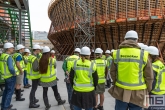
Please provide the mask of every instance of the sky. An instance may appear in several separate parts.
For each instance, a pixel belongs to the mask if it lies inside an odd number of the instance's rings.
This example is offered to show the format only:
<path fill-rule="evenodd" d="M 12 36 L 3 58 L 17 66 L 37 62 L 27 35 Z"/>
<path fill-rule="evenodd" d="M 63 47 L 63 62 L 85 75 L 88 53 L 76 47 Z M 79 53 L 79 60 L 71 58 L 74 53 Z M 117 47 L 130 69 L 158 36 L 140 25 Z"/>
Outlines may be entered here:
<path fill-rule="evenodd" d="M 51 22 L 49 18 L 48 17 L 48 8 L 49 2 L 52 0 L 29 0 L 30 15 L 31 23 L 31 29 L 37 31 L 44 31 L 49 32 L 50 24 Z"/>

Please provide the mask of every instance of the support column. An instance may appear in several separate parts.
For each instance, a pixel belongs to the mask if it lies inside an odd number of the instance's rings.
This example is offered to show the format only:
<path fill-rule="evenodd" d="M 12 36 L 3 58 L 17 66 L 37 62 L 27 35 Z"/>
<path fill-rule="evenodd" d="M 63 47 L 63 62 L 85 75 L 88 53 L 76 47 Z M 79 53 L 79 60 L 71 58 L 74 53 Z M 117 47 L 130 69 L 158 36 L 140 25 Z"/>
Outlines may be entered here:
<path fill-rule="evenodd" d="M 22 17 L 21 13 L 21 9 L 19 9 L 19 44 L 22 44 L 22 39 L 21 35 L 22 31 L 22 24 L 21 26 L 22 22 L 21 15 Z"/>

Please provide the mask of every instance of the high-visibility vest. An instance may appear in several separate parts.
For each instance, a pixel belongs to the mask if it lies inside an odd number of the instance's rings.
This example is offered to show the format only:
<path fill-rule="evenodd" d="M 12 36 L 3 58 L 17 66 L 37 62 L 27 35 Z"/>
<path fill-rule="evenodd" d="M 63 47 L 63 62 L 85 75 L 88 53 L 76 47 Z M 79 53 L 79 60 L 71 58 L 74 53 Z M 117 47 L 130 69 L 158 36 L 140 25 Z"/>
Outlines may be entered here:
<path fill-rule="evenodd" d="M 114 63 L 117 65 L 117 80 L 115 84 L 115 85 L 124 89 L 133 90 L 137 90 L 146 89 L 147 87 L 144 79 L 143 70 L 147 62 L 148 58 L 148 52 L 146 51 L 134 48 L 124 48 L 117 50 L 113 52 Z"/>
<path fill-rule="evenodd" d="M 26 62 L 28 62 L 28 56 L 24 55 L 23 57 Z M 25 64 L 25 66 L 24 70 L 27 70 L 27 64 Z"/>
<path fill-rule="evenodd" d="M 101 58 L 104 60 L 106 59 L 106 56 L 104 55 L 103 54 Z"/>
<path fill-rule="evenodd" d="M 164 95 L 165 93 L 165 67 L 163 63 L 159 60 L 158 60 L 152 64 L 153 70 L 156 71 L 156 84 L 154 88 L 151 92 L 151 93 L 159 95 Z"/>
<path fill-rule="evenodd" d="M 1 75 L 2 75 L 2 78 L 6 79 L 9 78 L 13 76 L 13 74 L 10 73 L 9 69 L 8 69 L 7 60 L 10 56 L 9 54 L 3 53 L 1 54 L 1 56 L 0 56 L 0 70 L 1 70 Z M 13 59 L 12 59 L 13 60 L 13 67 L 14 67 L 17 76 L 19 73 L 15 63 Z M 12 57 L 11 57 L 12 58 Z"/>
<path fill-rule="evenodd" d="M 110 56 L 106 58 L 108 70 L 110 70 L 112 61 L 112 57 Z"/>
<path fill-rule="evenodd" d="M 88 60 L 86 60 L 83 62 L 82 63 L 82 59 L 78 59 L 80 60 L 76 60 L 73 65 L 73 69 L 75 72 L 74 78 L 74 82 L 73 89 L 80 92 L 89 92 L 94 90 L 93 79 L 92 74 L 96 71 L 96 67 L 95 63 Z"/>
<path fill-rule="evenodd" d="M 13 57 L 16 63 L 16 58 L 19 56 L 21 56 L 22 61 L 21 59 L 20 64 L 20 65 L 22 69 L 23 72 L 25 68 L 25 66 L 24 61 L 22 55 L 19 53 L 15 53 L 13 56 Z"/>
<path fill-rule="evenodd" d="M 37 59 L 41 59 L 42 55 L 42 53 L 39 53 L 39 58 Z"/>
<path fill-rule="evenodd" d="M 27 70 L 27 78 L 30 79 L 38 79 L 42 76 L 39 74 L 39 71 L 35 72 L 34 70 L 33 72 L 33 67 L 32 66 L 33 62 L 37 59 L 37 61 L 38 61 L 37 57 L 33 55 L 31 55 L 28 57 Z"/>
<path fill-rule="evenodd" d="M 101 59 L 97 59 L 92 61 L 93 62 L 96 64 L 96 69 L 99 79 L 98 83 L 101 84 L 101 83 L 105 83 L 105 72 L 106 64 L 106 60 Z"/>
<path fill-rule="evenodd" d="M 79 56 L 75 55 L 70 55 L 72 56 L 67 57 L 67 71 L 70 73 L 72 65 L 73 65 L 74 61 L 79 59 Z"/>
<path fill-rule="evenodd" d="M 50 58 L 49 61 L 47 73 L 43 74 L 41 74 L 41 76 L 40 81 L 43 82 L 51 82 L 55 80 L 56 80 L 56 72 L 54 67 L 55 65 L 56 60 L 54 58 Z"/>

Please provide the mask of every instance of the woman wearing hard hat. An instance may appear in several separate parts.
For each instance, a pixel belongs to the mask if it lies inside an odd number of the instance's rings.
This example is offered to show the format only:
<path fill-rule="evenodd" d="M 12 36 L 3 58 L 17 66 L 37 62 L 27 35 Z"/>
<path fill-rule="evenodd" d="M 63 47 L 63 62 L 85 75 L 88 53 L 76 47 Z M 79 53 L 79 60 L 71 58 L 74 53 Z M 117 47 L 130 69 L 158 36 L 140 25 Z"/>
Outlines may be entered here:
<path fill-rule="evenodd" d="M 73 64 L 72 67 L 70 74 L 70 81 L 74 91 L 73 90 L 71 102 L 73 104 L 74 110 L 81 110 L 83 107 L 86 110 L 92 110 L 95 105 L 96 105 L 95 94 L 95 89 L 98 83 L 98 76 L 96 70 L 96 66 L 94 62 L 92 62 L 89 60 L 90 56 L 91 53 L 89 48 L 87 47 L 83 47 L 81 50 L 81 59 L 76 60 Z"/>
<path fill-rule="evenodd" d="M 56 60 L 55 51 L 53 50 L 51 50 L 51 57 L 55 59 L 56 62 Z M 56 78 L 58 82 L 59 80 L 57 76 L 57 66 L 56 69 Z"/>
<path fill-rule="evenodd" d="M 29 54 L 31 53 L 29 49 L 25 49 L 23 58 L 24 60 L 25 66 L 24 73 L 24 77 L 23 81 L 24 85 L 24 88 L 28 88 L 32 86 L 28 83 L 27 74 L 27 63 Z"/>
<path fill-rule="evenodd" d="M 150 93 L 150 97 L 153 98 L 153 97 L 157 98 L 156 94 L 157 96 L 158 94 L 159 98 L 159 99 L 163 97 L 164 97 L 165 93 L 165 68 L 163 58 L 162 60 L 159 56 L 159 51 L 157 47 L 153 46 L 150 46 L 145 50 L 149 52 L 149 56 L 150 60 L 152 63 L 153 72 L 154 76 L 154 80 L 152 85 L 152 89 Z M 151 106 L 147 109 L 144 110 L 153 110 L 154 107 L 154 110 L 165 110 L 165 105 L 161 105 L 157 103 L 156 103 L 157 105 L 155 106 L 151 104 Z M 162 97 L 160 97 L 161 94 Z"/>
<path fill-rule="evenodd" d="M 56 66 L 56 62 L 54 58 L 50 57 L 50 48 L 46 46 L 43 49 L 42 56 L 39 62 L 39 73 L 41 74 L 40 83 L 40 84 L 43 88 L 43 97 L 44 103 L 46 107 L 46 110 L 47 110 L 52 106 L 49 103 L 47 94 L 48 90 L 48 87 L 51 87 L 53 89 L 55 98 L 58 102 L 58 105 L 61 105 L 65 103 L 66 101 L 61 99 L 61 97 L 59 93 L 58 92 L 57 83 L 56 76 L 56 72 L 55 70 Z"/>

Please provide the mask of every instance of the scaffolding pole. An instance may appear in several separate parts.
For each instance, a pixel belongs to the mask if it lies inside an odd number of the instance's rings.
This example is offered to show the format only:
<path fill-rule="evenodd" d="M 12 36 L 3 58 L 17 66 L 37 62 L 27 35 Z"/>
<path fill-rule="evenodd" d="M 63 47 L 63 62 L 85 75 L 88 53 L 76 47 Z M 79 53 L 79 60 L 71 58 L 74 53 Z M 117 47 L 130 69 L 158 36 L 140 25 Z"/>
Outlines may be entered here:
<path fill-rule="evenodd" d="M 74 9 L 74 28 L 75 26 L 74 31 L 74 44 L 75 48 L 78 47 L 80 48 L 84 46 L 87 46 L 91 48 L 95 48 L 95 0 L 93 0 L 88 3 L 87 4 L 86 0 L 75 0 Z"/>

